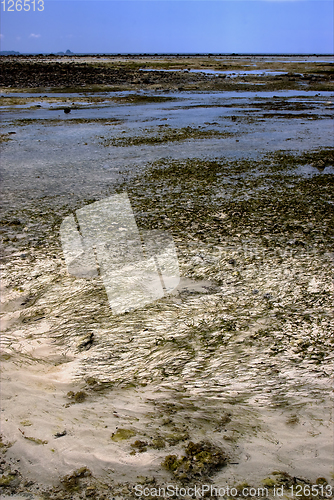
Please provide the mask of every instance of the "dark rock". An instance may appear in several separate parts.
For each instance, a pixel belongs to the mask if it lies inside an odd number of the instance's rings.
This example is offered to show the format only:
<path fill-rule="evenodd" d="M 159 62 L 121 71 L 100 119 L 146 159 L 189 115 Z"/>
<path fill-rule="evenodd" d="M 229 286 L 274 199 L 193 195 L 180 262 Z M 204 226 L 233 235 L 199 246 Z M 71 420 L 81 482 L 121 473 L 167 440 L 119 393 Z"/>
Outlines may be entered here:
<path fill-rule="evenodd" d="M 67 432 L 65 429 L 64 431 L 56 433 L 54 436 L 55 438 L 59 438 L 64 436 L 68 433 Z"/>

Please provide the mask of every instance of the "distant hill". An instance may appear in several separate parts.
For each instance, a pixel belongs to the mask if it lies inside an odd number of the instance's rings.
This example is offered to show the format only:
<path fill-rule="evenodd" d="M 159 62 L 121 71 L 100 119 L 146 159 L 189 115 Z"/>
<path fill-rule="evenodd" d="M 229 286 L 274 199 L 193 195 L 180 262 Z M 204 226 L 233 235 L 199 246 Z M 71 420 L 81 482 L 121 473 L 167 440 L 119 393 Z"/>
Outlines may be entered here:
<path fill-rule="evenodd" d="M 66 50 L 65 54 L 64 52 L 57 52 L 56 55 L 74 55 L 74 53 L 69 50 Z"/>
<path fill-rule="evenodd" d="M 0 51 L 0 55 L 20 55 L 20 52 L 12 51 Z"/>
<path fill-rule="evenodd" d="M 15 55 L 28 55 L 26 54 L 21 54 L 20 52 L 12 51 L 0 51 L 0 55 L 4 56 Z M 73 55 L 76 53 L 71 52 L 69 49 L 65 51 L 67 52 L 58 52 L 54 55 Z M 37 54 L 33 54 L 31 55 L 35 55 Z M 42 55 L 46 55 L 48 54 L 44 54 Z"/>

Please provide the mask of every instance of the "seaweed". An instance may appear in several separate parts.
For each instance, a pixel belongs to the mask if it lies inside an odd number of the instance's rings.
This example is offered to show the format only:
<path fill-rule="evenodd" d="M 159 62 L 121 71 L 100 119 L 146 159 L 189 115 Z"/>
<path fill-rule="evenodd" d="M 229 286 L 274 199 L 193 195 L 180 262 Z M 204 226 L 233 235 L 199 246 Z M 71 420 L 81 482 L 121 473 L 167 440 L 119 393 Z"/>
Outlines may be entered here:
<path fill-rule="evenodd" d="M 86 467 L 81 467 L 70 474 L 63 477 L 60 481 L 63 487 L 69 492 L 74 492 L 79 490 L 81 486 L 80 482 L 80 478 L 81 479 L 91 476 L 91 471 Z"/>
<path fill-rule="evenodd" d="M 208 477 L 228 463 L 229 458 L 223 450 L 207 441 L 196 443 L 190 442 L 185 449 L 185 455 L 179 458 L 175 455 L 167 455 L 162 463 L 162 466 L 173 474 L 177 479 L 188 481 L 199 477 L 203 478 Z"/>
<path fill-rule="evenodd" d="M 111 437 L 112 441 L 117 442 L 124 441 L 122 440 L 127 440 L 134 436 L 136 433 L 134 430 L 130 429 L 128 429 L 120 428 L 115 431 L 117 432 L 112 433 Z"/>
<path fill-rule="evenodd" d="M 137 94 L 131 94 L 124 96 L 114 97 L 114 101 L 120 103 L 143 104 L 169 102 L 177 100 L 177 98 L 168 96 L 155 95 Z"/>
<path fill-rule="evenodd" d="M 84 391 L 79 391 L 75 393 L 73 391 L 69 391 L 67 394 L 67 397 L 72 400 L 73 403 L 81 403 L 85 401 L 87 396 L 86 392 Z"/>
<path fill-rule="evenodd" d="M 172 142 L 179 142 L 194 139 L 206 139 L 216 137 L 225 138 L 230 136 L 233 134 L 226 132 L 220 132 L 216 130 L 203 130 L 191 127 L 177 128 L 172 128 L 168 126 L 164 126 L 156 135 L 152 135 L 152 130 L 148 129 L 144 130 L 145 135 L 133 136 L 121 138 L 113 138 L 109 139 L 103 138 L 102 145 L 105 146 L 124 147 L 146 145 L 154 145 Z"/>
<path fill-rule="evenodd" d="M 147 450 L 148 443 L 146 441 L 136 440 L 135 442 L 131 444 L 131 446 L 134 450 L 135 452 L 137 451 L 140 453 L 146 452 Z"/>

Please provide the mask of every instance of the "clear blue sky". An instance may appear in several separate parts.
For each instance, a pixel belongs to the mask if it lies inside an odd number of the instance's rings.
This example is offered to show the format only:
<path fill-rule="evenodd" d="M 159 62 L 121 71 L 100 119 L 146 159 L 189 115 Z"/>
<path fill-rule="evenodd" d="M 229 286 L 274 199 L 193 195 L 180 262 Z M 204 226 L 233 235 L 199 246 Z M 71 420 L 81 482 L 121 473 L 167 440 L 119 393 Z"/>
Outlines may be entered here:
<path fill-rule="evenodd" d="M 44 11 L 14 12 L 3 12 L 3 1 L 1 5 L 1 50 L 13 50 L 21 52 L 56 52 L 68 49 L 74 52 L 89 53 L 124 53 L 199 52 L 306 53 L 333 53 L 333 2 L 329 0 L 218 0 L 214 1 L 206 0 L 189 1 L 170 0 L 136 1 L 88 0 L 44 0 Z M 7 9 L 9 0 L 5 0 Z"/>

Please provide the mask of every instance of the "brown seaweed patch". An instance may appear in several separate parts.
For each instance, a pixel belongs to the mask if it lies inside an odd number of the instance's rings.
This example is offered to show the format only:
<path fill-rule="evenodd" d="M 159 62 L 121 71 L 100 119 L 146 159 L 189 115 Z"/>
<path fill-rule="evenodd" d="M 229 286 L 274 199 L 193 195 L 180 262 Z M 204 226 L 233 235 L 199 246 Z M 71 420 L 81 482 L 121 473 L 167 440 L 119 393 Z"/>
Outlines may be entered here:
<path fill-rule="evenodd" d="M 1 435 L 0 436 L 0 450 L 3 452 L 7 451 L 12 445 L 14 443 L 7 442 L 3 442 L 3 439 Z"/>
<path fill-rule="evenodd" d="M 6 133 L 1 133 L 0 136 L 0 143 L 4 143 L 9 141 L 12 140 L 10 136 L 10 134 Z"/>
<path fill-rule="evenodd" d="M 67 394 L 67 397 L 73 401 L 73 403 L 80 403 L 84 402 L 87 396 L 87 394 L 83 391 L 79 391 L 75 393 L 73 391 L 69 391 Z"/>
<path fill-rule="evenodd" d="M 185 455 L 179 458 L 175 455 L 167 455 L 162 463 L 162 466 L 173 474 L 178 480 L 189 480 L 198 477 L 209 476 L 217 470 L 218 470 L 228 463 L 228 456 L 223 450 L 207 441 L 203 441 L 199 443 L 190 442 L 185 449 Z"/>
<path fill-rule="evenodd" d="M 325 116 L 321 116 L 317 114 L 307 113 L 300 113 L 296 114 L 290 113 L 265 113 L 261 115 L 261 117 L 266 119 L 271 118 L 292 119 L 303 119 L 314 120 L 326 118 L 326 114 Z"/>
<path fill-rule="evenodd" d="M 144 95 L 138 94 L 130 94 L 130 95 L 115 97 L 114 100 L 115 102 L 124 103 L 139 104 L 154 103 L 169 102 L 177 100 L 177 98 L 165 96 Z"/>
<path fill-rule="evenodd" d="M 159 450 L 165 448 L 165 443 L 164 439 L 158 436 L 159 437 L 154 438 L 151 443 L 150 446 L 155 449 Z"/>
<path fill-rule="evenodd" d="M 132 453 L 134 452 L 135 453 L 136 451 L 140 453 L 146 452 L 147 450 L 148 443 L 146 441 L 136 440 L 135 442 L 131 444 L 131 447 L 134 449 Z"/>
<path fill-rule="evenodd" d="M 179 142 L 192 139 L 209 139 L 215 137 L 225 138 L 234 134 L 226 132 L 220 132 L 216 130 L 202 130 L 198 128 L 189 127 L 179 128 L 173 128 L 166 126 L 155 135 L 146 135 L 134 136 L 123 138 L 104 139 L 102 144 L 105 146 L 111 146 L 122 147 L 146 145 L 154 145 L 171 142 Z M 149 133 L 152 132 L 149 128 L 143 132 Z"/>
<path fill-rule="evenodd" d="M 122 120 L 115 118 L 69 118 L 61 119 L 55 118 L 42 119 L 27 118 L 23 119 L 19 119 L 12 121 L 15 126 L 41 125 L 47 126 L 68 125 L 90 124 L 109 125 L 119 124 L 123 122 Z"/>
<path fill-rule="evenodd" d="M 83 467 L 79 469 L 70 474 L 63 477 L 60 482 L 65 489 L 70 492 L 76 491 L 80 489 L 81 487 L 79 479 L 80 479 L 91 476 L 91 472 L 88 468 L 84 467 Z"/>

